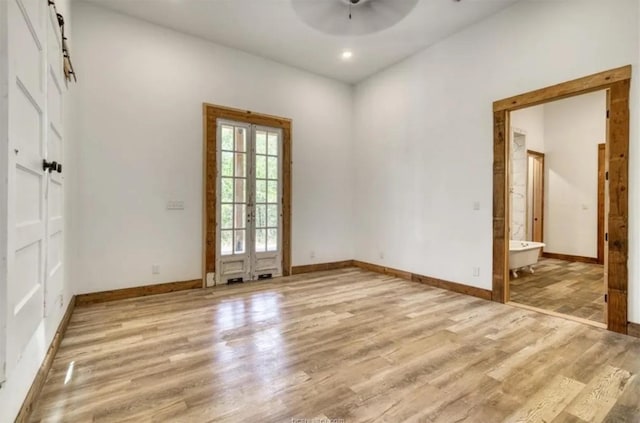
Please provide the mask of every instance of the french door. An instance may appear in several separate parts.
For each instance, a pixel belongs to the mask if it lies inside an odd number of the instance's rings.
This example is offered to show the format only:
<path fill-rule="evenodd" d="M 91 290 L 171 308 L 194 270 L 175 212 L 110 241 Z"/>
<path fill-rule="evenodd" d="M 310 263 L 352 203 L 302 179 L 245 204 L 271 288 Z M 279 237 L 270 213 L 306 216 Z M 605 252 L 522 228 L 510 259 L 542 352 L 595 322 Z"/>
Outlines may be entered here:
<path fill-rule="evenodd" d="M 282 129 L 266 127 L 219 119 L 217 123 L 217 152 L 216 245 L 217 259 L 216 284 L 263 279 L 282 275 Z"/>

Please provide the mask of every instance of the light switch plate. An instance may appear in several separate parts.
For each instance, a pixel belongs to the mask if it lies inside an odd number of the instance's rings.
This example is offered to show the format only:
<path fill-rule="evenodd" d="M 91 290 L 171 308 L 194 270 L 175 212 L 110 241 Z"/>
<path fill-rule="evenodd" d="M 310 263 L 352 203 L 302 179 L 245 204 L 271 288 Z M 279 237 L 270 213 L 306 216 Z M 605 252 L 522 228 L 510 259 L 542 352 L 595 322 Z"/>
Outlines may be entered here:
<path fill-rule="evenodd" d="M 184 210 L 185 206 L 184 201 L 178 200 L 169 200 L 167 203 L 167 210 Z"/>

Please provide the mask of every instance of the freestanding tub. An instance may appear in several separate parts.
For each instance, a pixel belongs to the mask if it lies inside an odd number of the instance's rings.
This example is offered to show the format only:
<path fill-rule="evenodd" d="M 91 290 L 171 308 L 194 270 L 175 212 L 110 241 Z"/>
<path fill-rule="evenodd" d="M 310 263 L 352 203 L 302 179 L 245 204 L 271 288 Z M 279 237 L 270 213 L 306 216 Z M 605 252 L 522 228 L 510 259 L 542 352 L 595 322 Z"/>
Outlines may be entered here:
<path fill-rule="evenodd" d="M 526 268 L 529 272 L 533 273 L 535 271 L 533 267 L 538 261 L 541 250 L 546 244 L 538 242 L 522 241 L 510 240 L 509 245 L 509 268 L 511 271 L 514 278 L 518 276 L 516 272 L 520 269 Z"/>

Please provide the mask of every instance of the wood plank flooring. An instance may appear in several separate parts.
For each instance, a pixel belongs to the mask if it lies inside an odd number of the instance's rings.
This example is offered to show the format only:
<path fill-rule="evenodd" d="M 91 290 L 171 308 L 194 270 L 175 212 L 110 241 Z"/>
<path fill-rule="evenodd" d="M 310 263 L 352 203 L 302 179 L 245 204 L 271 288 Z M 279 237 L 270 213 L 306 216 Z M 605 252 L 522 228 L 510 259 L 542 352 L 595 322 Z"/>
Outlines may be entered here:
<path fill-rule="evenodd" d="M 105 422 L 173 421 L 178 422 L 290 422 L 299 419 L 330 418 L 350 422 L 497 422 L 501 421 L 556 422 L 640 421 L 640 340 L 558 318 L 357 269 L 351 268 L 220 288 L 179 292 L 77 308 L 32 416 L 32 421 Z"/>
<path fill-rule="evenodd" d="M 604 265 L 559 260 L 546 258 L 541 258 L 535 267 L 535 273 L 531 274 L 526 271 L 519 271 L 517 278 L 510 277 L 510 289 L 511 301 L 526 305 L 556 312 L 605 324 L 604 281 Z"/>

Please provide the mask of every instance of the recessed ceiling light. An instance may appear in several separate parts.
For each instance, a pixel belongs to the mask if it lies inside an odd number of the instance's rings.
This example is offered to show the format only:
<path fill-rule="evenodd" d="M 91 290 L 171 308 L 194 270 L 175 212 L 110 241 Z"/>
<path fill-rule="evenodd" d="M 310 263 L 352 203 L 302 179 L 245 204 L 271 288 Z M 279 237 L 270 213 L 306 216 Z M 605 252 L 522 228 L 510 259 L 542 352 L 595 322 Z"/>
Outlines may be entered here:
<path fill-rule="evenodd" d="M 346 50 L 342 52 L 341 56 L 343 60 L 347 60 L 352 58 L 353 54 L 352 51 L 348 50 Z"/>

